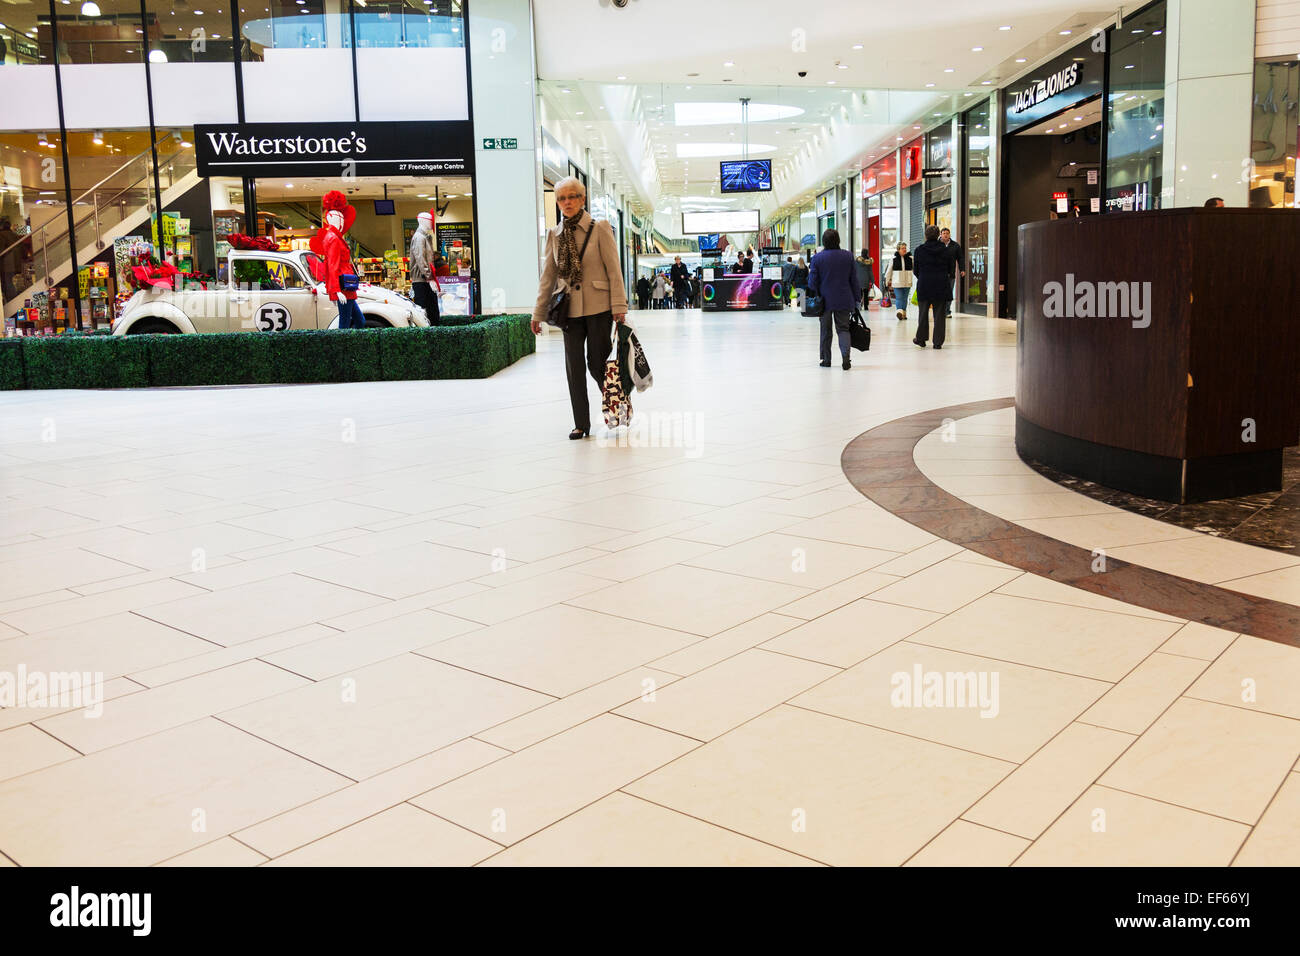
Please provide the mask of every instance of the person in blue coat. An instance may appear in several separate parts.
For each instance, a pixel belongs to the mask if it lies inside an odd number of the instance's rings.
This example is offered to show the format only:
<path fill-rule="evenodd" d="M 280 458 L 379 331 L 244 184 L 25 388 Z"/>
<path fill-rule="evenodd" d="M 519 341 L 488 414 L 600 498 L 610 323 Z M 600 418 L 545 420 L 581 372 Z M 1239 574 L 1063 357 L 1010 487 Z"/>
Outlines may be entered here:
<path fill-rule="evenodd" d="M 821 297 L 824 307 L 820 320 L 821 329 L 820 344 L 821 367 L 831 367 L 832 323 L 837 333 L 844 371 L 850 369 L 850 319 L 862 296 L 862 288 L 858 278 L 855 259 L 851 252 L 840 248 L 840 236 L 836 230 L 827 228 L 822 237 L 823 250 L 812 257 L 809 270 L 808 285 L 809 294 Z"/>
<path fill-rule="evenodd" d="M 953 293 L 952 257 L 940 240 L 940 229 L 932 225 L 925 229 L 926 240 L 914 253 L 916 293 L 920 311 L 917 333 L 912 343 L 924 349 L 929 333 L 929 314 L 934 313 L 933 344 L 934 349 L 941 349 L 945 339 L 945 323 Z"/>

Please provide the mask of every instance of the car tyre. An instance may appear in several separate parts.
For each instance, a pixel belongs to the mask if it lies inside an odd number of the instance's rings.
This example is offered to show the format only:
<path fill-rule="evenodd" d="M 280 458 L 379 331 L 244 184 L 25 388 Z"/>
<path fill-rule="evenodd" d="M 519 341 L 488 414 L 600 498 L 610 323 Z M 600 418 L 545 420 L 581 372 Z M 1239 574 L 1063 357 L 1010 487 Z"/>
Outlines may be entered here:
<path fill-rule="evenodd" d="M 383 329 L 392 328 L 392 324 L 382 317 L 366 314 L 364 315 L 365 327 L 368 329 L 376 328 Z"/>
<path fill-rule="evenodd" d="M 171 322 L 165 319 L 157 318 L 147 318 L 133 324 L 127 333 L 128 335 L 139 334 L 180 334 L 181 330 Z"/>

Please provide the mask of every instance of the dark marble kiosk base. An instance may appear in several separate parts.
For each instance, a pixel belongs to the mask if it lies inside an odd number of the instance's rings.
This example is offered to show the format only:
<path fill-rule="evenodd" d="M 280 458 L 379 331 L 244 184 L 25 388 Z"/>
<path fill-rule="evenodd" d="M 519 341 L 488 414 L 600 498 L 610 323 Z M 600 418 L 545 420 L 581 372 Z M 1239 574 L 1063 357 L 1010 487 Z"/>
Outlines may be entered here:
<path fill-rule="evenodd" d="M 1038 426 L 1018 413 L 1016 417 L 1015 446 L 1020 457 L 1028 461 L 1047 463 L 1065 473 L 1115 489 L 1154 499 L 1181 504 L 1204 502 L 1281 490 L 1283 483 L 1283 452 L 1281 448 L 1184 460 L 1104 445 L 1063 434 Z"/>

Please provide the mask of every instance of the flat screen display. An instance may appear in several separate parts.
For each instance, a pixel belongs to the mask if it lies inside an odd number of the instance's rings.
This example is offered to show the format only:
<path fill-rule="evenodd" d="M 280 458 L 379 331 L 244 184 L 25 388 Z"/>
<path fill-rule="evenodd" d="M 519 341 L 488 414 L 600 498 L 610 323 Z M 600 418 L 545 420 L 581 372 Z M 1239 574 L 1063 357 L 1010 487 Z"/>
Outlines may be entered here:
<path fill-rule="evenodd" d="M 719 238 L 719 234 L 715 233 L 713 234 L 703 234 L 698 237 L 698 246 L 701 251 L 711 251 L 717 249 Z"/>
<path fill-rule="evenodd" d="M 734 211 L 700 212 L 682 212 L 683 229 L 682 234 L 694 236 L 727 233 L 752 233 L 758 231 L 760 222 L 759 210 L 738 210 Z"/>
<path fill-rule="evenodd" d="M 720 162 L 721 193 L 765 192 L 772 190 L 771 159 L 753 160 L 726 161 Z"/>
<path fill-rule="evenodd" d="M 376 199 L 374 202 L 374 215 L 395 215 L 395 200 L 389 199 Z"/>

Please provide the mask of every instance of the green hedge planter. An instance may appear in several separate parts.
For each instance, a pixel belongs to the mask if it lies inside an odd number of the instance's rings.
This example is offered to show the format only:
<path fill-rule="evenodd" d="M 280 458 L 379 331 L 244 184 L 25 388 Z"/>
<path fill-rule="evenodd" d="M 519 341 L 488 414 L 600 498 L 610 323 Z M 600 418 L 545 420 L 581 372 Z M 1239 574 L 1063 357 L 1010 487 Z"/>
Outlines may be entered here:
<path fill-rule="evenodd" d="M 488 377 L 537 349 L 527 315 L 448 317 L 435 328 L 363 330 L 311 330 L 268 334 L 245 332 L 220 334 L 108 336 L 78 335 L 0 339 L 0 389 L 138 388 L 215 385 L 288 384 L 477 378 Z"/>

